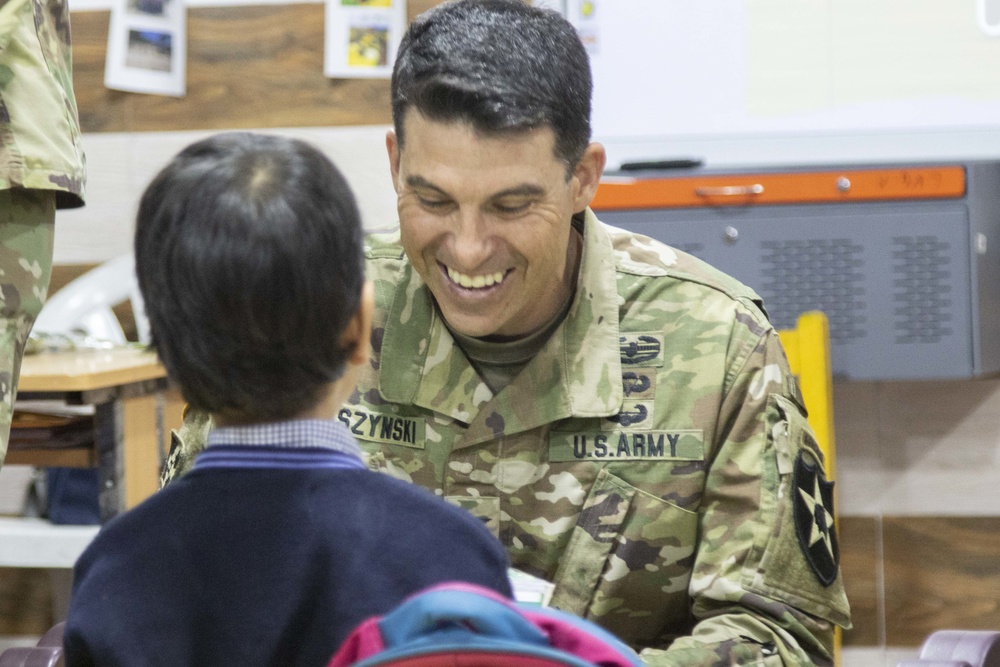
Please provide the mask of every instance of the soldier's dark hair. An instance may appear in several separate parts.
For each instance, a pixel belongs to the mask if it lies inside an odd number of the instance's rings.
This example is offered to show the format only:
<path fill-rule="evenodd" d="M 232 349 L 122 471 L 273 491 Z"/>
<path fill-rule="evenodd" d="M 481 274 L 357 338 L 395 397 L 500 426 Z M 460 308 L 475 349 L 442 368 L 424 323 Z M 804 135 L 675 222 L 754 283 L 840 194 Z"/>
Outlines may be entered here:
<path fill-rule="evenodd" d="M 152 346 L 191 406 L 216 414 L 261 421 L 286 419 L 318 404 L 328 384 L 341 376 L 351 351 L 339 345 L 341 334 L 359 307 L 364 281 L 362 226 L 352 191 L 336 167 L 313 146 L 294 139 L 243 132 L 216 135 L 186 147 L 152 181 L 143 194 L 138 211 L 135 240 L 136 271 L 152 333 Z"/>
<path fill-rule="evenodd" d="M 554 10 L 533 7 L 520 0 L 459 0 L 439 5 L 421 14 L 411 23 L 400 44 L 391 79 L 392 109 L 395 133 L 401 151 L 405 143 L 404 118 L 411 107 L 429 120 L 441 122 L 467 122 L 478 132 L 488 135 L 522 132 L 548 126 L 555 132 L 555 156 L 567 165 L 567 178 L 582 156 L 592 136 L 590 123 L 592 80 L 588 56 L 574 27 Z"/>

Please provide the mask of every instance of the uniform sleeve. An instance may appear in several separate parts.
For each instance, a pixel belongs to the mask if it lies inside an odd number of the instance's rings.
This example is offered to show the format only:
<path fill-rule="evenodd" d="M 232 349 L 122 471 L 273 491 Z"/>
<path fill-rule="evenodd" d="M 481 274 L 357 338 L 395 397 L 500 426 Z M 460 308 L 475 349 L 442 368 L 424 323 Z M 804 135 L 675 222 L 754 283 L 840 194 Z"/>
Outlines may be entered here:
<path fill-rule="evenodd" d="M 6 48 L 8 42 L 18 27 L 25 9 L 28 4 L 28 0 L 8 0 L 7 2 L 0 4 L 0 49 Z"/>
<path fill-rule="evenodd" d="M 698 544 L 690 589 L 696 624 L 691 634 L 675 641 L 665 650 L 646 649 L 642 656 L 649 665 L 726 665 L 739 664 L 788 665 L 832 664 L 834 625 L 849 627 L 849 608 L 839 570 L 839 558 L 833 518 L 833 491 L 825 476 L 821 454 L 808 425 L 800 396 L 775 330 L 747 316 L 737 327 L 729 353 L 729 387 L 725 392 L 714 451 L 706 481 Z"/>
<path fill-rule="evenodd" d="M 185 408 L 183 422 L 180 428 L 171 432 L 171 446 L 166 460 L 161 471 L 160 480 L 161 489 L 179 478 L 193 466 L 197 456 L 205 447 L 208 433 L 212 426 L 212 421 L 210 415 L 203 411 Z"/>

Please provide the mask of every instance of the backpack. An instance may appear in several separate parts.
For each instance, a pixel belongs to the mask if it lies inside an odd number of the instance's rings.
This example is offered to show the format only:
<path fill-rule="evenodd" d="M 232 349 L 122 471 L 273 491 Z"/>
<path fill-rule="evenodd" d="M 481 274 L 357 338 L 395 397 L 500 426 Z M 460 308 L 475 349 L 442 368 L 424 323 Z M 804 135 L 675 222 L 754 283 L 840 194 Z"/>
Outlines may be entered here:
<path fill-rule="evenodd" d="M 555 609 L 531 606 L 515 602 L 489 589 L 466 583 L 447 583 L 437 585 L 413 595 L 387 614 L 367 619 L 353 631 L 329 663 L 328 667 L 592 667 L 641 667 L 643 663 L 635 652 L 614 636 L 591 622 Z"/>

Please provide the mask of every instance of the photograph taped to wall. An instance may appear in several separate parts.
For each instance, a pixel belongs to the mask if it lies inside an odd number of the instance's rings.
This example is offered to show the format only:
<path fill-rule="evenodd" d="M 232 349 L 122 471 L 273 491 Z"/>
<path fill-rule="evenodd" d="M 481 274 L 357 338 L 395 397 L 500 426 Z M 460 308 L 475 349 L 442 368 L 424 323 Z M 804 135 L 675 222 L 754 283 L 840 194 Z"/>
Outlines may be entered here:
<path fill-rule="evenodd" d="M 167 17 L 173 5 L 177 4 L 178 0 L 127 0 L 126 4 L 127 10 L 130 14 L 142 16 L 150 16 Z"/>
<path fill-rule="evenodd" d="M 177 96 L 184 96 L 185 90 L 186 33 L 185 28 L 185 9 L 181 0 L 115 0 L 112 8 L 105 68 L 105 87 L 131 92 Z"/>
<path fill-rule="evenodd" d="M 368 25 L 350 26 L 348 52 L 348 66 L 353 67 L 384 67 L 387 62 L 387 54 L 389 26 L 382 24 Z"/>
<path fill-rule="evenodd" d="M 146 69 L 156 71 L 171 72 L 172 46 L 172 35 L 168 32 L 133 30 L 129 29 L 127 52 L 125 63 L 127 67 L 135 69 Z"/>
<path fill-rule="evenodd" d="M 599 0 L 569 0 L 572 8 L 569 15 L 570 20 L 575 26 L 586 49 L 591 56 L 599 54 L 600 34 L 600 23 L 597 19 L 599 15 L 598 8 Z"/>
<path fill-rule="evenodd" d="M 324 75 L 333 78 L 390 78 L 395 55 L 406 24 L 405 0 L 326 0 Z"/>
<path fill-rule="evenodd" d="M 566 13 L 566 0 L 531 0 L 531 5 L 538 7 L 543 7 L 555 10 L 565 15 Z"/>

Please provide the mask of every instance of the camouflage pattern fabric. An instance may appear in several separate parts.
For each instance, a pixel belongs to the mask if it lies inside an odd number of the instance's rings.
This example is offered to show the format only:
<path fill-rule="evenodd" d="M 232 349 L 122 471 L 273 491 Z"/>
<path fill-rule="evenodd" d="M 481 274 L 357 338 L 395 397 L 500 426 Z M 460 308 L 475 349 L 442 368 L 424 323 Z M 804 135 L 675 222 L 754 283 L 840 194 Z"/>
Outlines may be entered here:
<path fill-rule="evenodd" d="M 472 368 L 439 318 L 428 289 L 406 261 L 396 234 L 369 236 L 367 269 L 377 288 L 372 361 L 340 415 L 367 453 L 369 466 L 428 488 L 481 517 L 506 546 L 513 566 L 556 583 L 553 605 L 598 623 L 637 648 L 649 665 L 832 664 L 833 625 L 849 626 L 849 609 L 839 573 L 825 586 L 805 559 L 793 516 L 795 464 L 802 459 L 821 472 L 823 464 L 780 344 L 751 290 L 694 258 L 649 239 L 603 225 L 588 210 L 580 278 L 570 313 L 543 349 L 510 384 L 494 396 Z M 832 535 L 823 532 L 810 547 L 823 548 Z M 195 450 L 205 434 L 191 433 Z"/>
<path fill-rule="evenodd" d="M 211 417 L 203 411 L 190 409 L 186 405 L 183 414 L 183 422 L 180 428 L 171 431 L 171 445 L 166 459 L 161 470 L 160 479 L 161 488 L 193 467 L 196 457 L 204 448 L 207 438 L 207 433 L 212 427 Z"/>
<path fill-rule="evenodd" d="M 4 458 L 8 446 L 13 406 L 24 348 L 31 327 L 45 300 L 50 277 L 54 232 L 55 196 L 53 192 L 25 190 L 0 190 L 0 466 Z"/>
<path fill-rule="evenodd" d="M 69 12 L 65 0 L 0 0 L 0 189 L 23 188 L 55 191 L 58 209 L 83 206 L 85 176 L 77 109 L 72 84 Z"/>
<path fill-rule="evenodd" d="M 73 94 L 68 5 L 64 0 L 0 0 L 0 302 L 0 466 L 5 457 L 21 359 L 28 333 L 45 300 L 51 271 L 55 209 L 83 206 L 84 191 L 84 162 L 75 98 Z"/>

